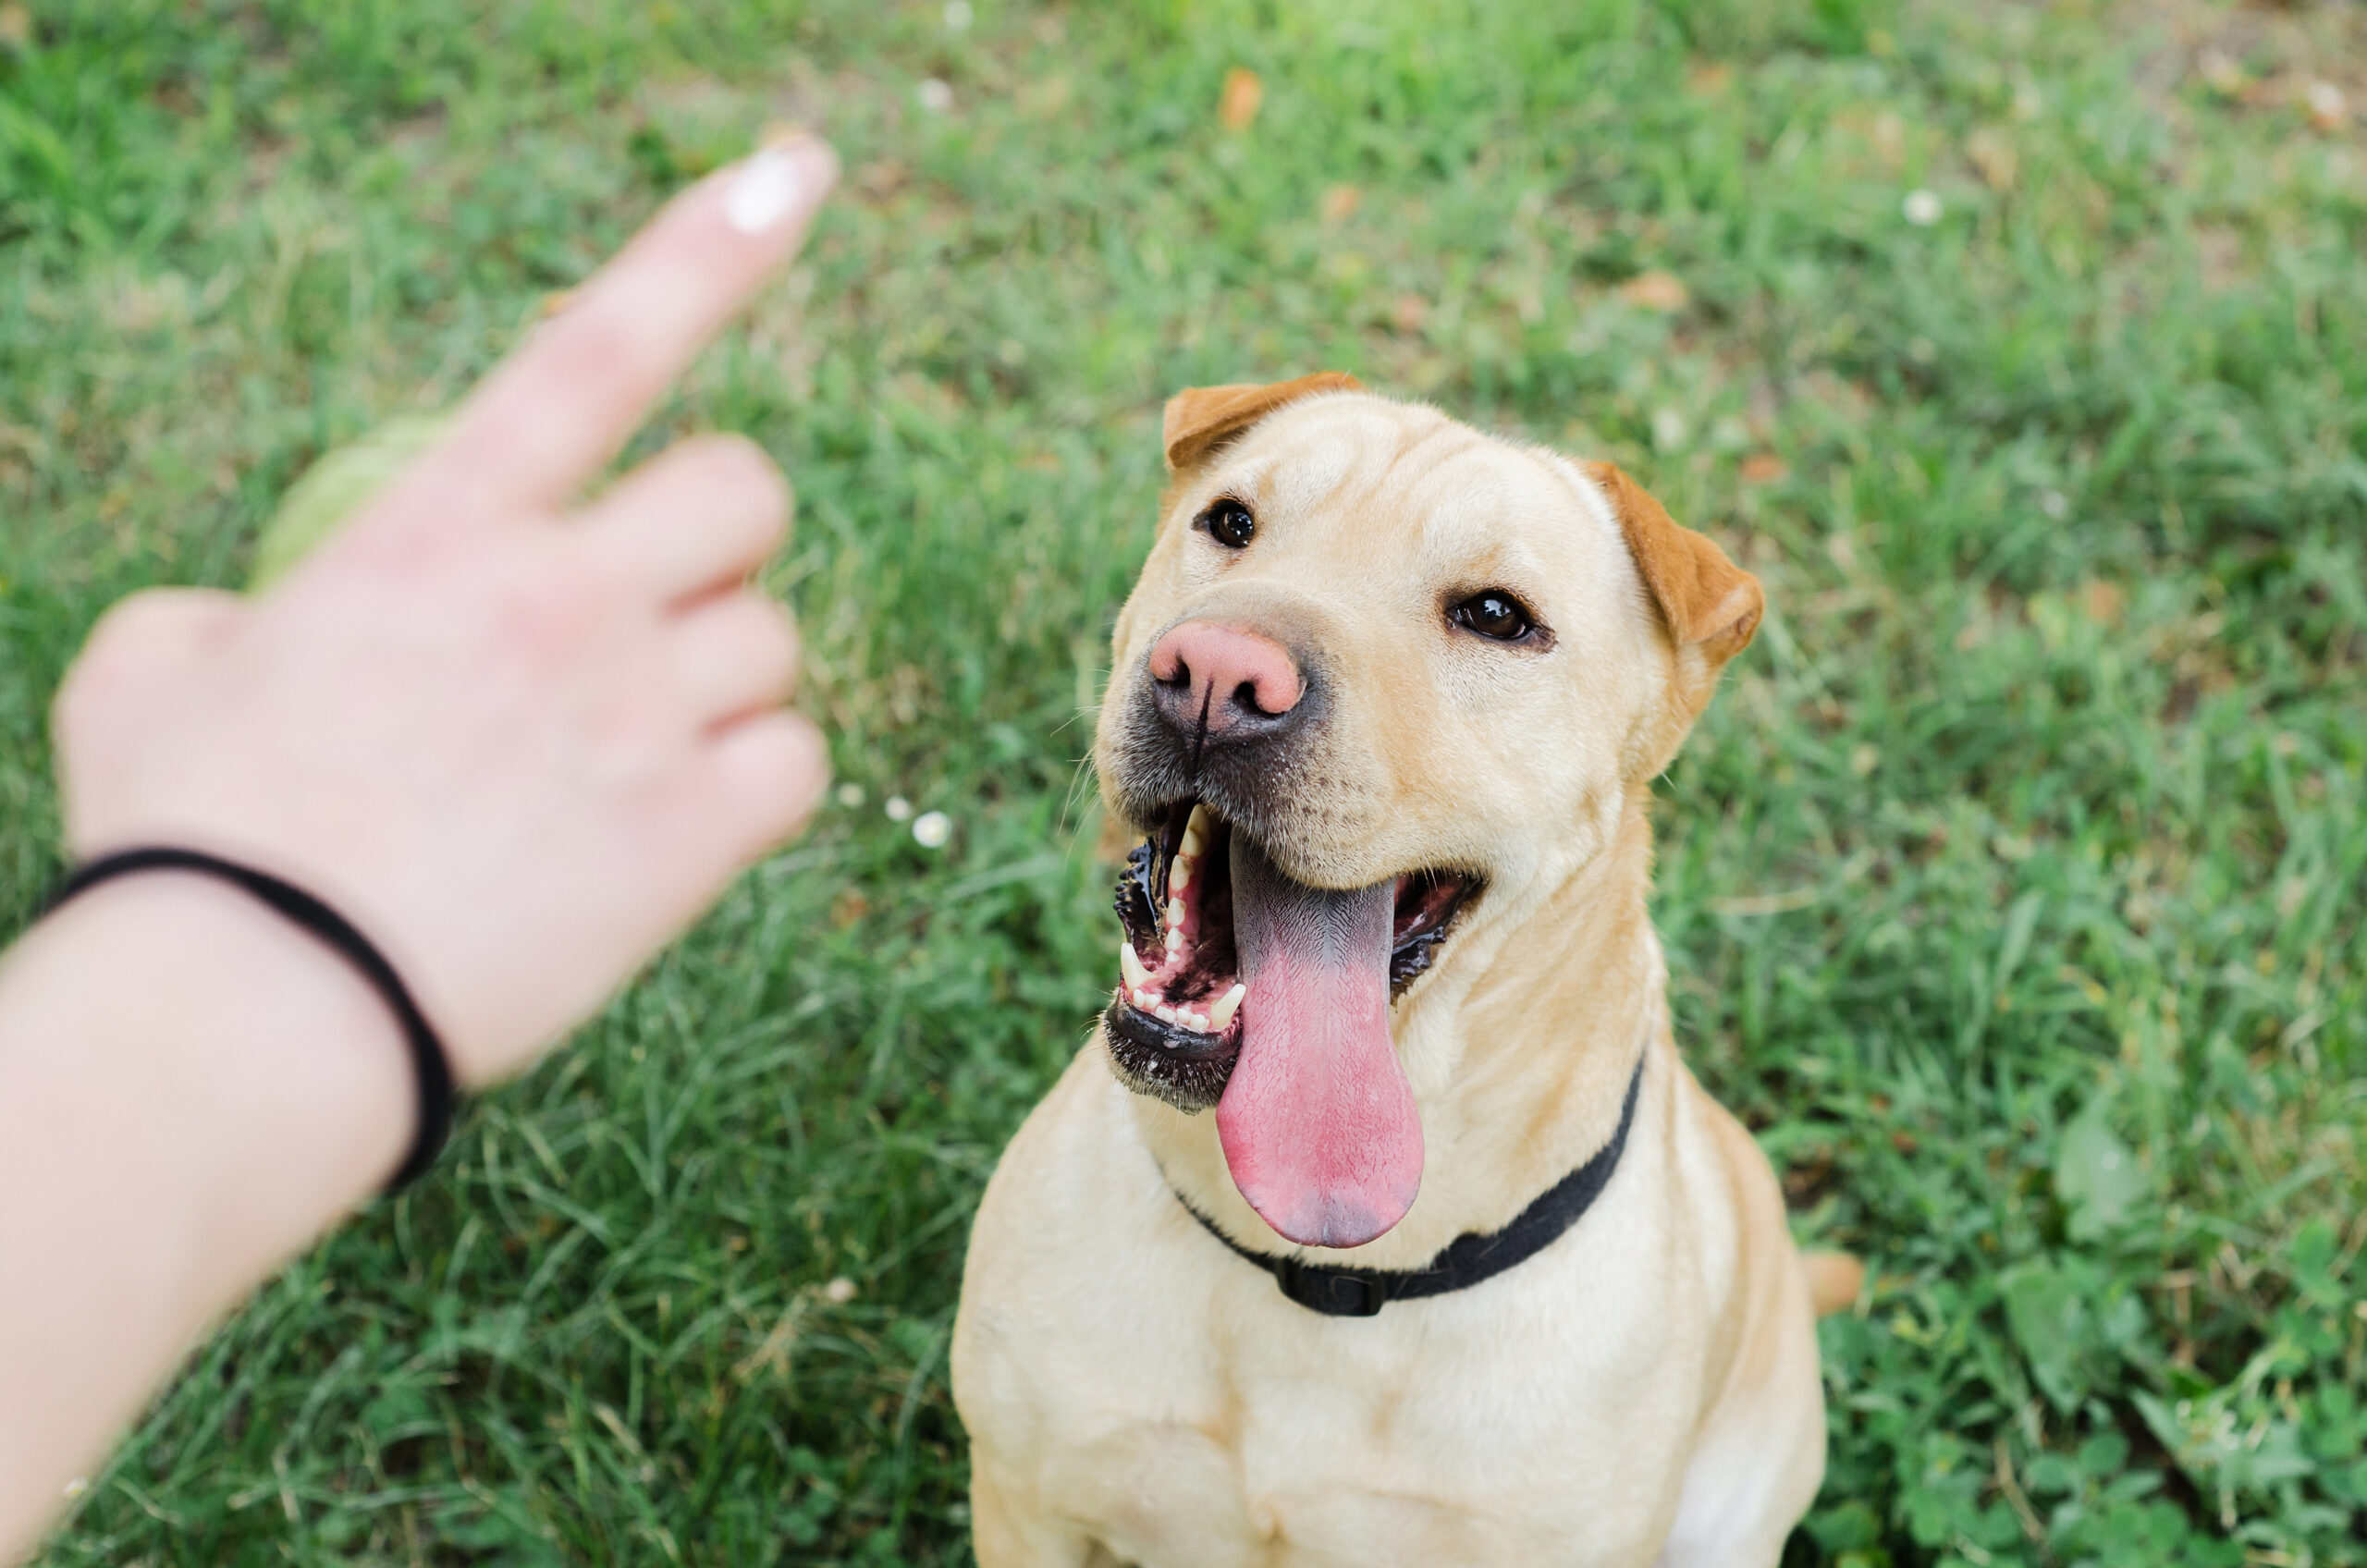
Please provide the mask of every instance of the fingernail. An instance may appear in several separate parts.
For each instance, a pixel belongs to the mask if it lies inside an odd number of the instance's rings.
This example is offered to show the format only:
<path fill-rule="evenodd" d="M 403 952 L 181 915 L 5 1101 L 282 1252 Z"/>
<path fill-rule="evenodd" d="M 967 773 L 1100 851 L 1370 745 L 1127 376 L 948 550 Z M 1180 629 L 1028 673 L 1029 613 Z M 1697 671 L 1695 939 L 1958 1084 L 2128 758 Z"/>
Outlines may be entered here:
<path fill-rule="evenodd" d="M 823 168 L 811 141 L 800 141 L 765 147 L 749 159 L 732 181 L 726 196 L 726 215 L 732 227 L 753 237 L 772 228 L 801 205 L 822 181 Z"/>

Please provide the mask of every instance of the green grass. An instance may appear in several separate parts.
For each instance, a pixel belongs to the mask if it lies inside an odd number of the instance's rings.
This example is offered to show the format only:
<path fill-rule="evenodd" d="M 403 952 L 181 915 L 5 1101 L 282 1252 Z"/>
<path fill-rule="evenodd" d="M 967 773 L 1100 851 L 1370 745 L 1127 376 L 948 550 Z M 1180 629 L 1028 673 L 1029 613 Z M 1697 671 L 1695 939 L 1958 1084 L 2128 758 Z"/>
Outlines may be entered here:
<path fill-rule="evenodd" d="M 105 602 L 150 582 L 235 582 L 276 495 L 325 447 L 453 396 L 670 190 L 783 117 L 828 126 L 850 177 L 799 272 L 705 362 L 653 430 L 746 429 L 796 478 L 803 518 L 778 575 L 808 627 L 812 699 L 864 803 L 834 807 L 542 1071 L 476 1106 L 436 1182 L 350 1224 L 202 1346 L 47 1549 L 45 1563 L 965 1562 L 963 1450 L 944 1364 L 967 1214 L 1003 1140 L 1081 1039 L 1113 962 L 1083 756 L 1111 615 L 1150 534 L 1159 401 L 1177 386 L 1341 367 L 1474 421 L 1619 459 L 1767 580 L 1772 615 L 1666 783 L 1658 900 L 1689 1058 L 1785 1171 L 1802 1236 L 1861 1252 L 1876 1277 L 1866 1309 L 1824 1327 L 1834 1457 L 1796 1563 L 2357 1563 L 2367 1514 L 2366 1180 L 2367 845 L 2367 141 L 2361 119 L 2313 126 L 2301 90 L 2323 75 L 2367 110 L 2367 29 L 2356 6 L 2269 10 L 1753 3 L 978 5 L 966 31 L 931 5 L 595 0 L 44 0 L 0 7 L 0 891 L 21 913 L 55 864 L 42 711 L 57 671 Z M 951 846 L 925 852 L 880 809 L 891 794 L 953 815 Z M 1254 127 L 1219 128 L 1220 81 L 1236 65 L 1265 80 Z M 1621 285 L 1657 269 L 1686 285 L 1674 312 L 1631 303 Z M 1903 218 L 1912 189 L 1941 197 L 1936 225 Z"/>

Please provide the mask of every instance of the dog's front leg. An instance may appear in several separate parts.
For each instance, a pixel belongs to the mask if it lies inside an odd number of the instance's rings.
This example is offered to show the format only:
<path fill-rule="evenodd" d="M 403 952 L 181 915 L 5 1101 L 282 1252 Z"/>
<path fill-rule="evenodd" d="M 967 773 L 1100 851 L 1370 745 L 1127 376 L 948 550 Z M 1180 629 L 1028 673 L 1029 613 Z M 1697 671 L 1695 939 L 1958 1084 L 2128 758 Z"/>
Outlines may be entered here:
<path fill-rule="evenodd" d="M 1115 1568 L 1117 1561 L 1074 1526 L 1044 1512 L 1032 1497 L 1024 1497 L 997 1483 L 986 1466 L 974 1463 L 970 1501 L 975 1552 L 979 1568 Z"/>

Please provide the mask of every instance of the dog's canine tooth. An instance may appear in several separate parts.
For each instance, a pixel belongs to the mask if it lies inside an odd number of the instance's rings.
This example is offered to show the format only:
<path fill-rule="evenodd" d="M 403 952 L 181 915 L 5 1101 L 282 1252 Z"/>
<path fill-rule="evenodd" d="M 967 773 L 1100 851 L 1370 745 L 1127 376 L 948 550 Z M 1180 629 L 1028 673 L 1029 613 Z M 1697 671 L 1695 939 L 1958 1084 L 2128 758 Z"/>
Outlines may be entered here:
<path fill-rule="evenodd" d="M 1192 843 L 1197 839 L 1196 847 L 1203 846 L 1214 837 L 1217 822 L 1215 815 L 1205 803 L 1196 803 L 1187 822 L 1184 837 L 1185 842 Z"/>
<path fill-rule="evenodd" d="M 1146 986 L 1150 979 L 1149 972 L 1132 943 L 1121 942 L 1120 962 L 1126 986 L 1131 991 Z"/>
<path fill-rule="evenodd" d="M 1170 885 L 1171 890 L 1180 893 L 1189 887 L 1196 862 L 1188 855 L 1179 855 L 1171 873 Z"/>
<path fill-rule="evenodd" d="M 1235 983 L 1209 1010 L 1206 1016 L 1206 1028 L 1211 1032 L 1220 1032 L 1229 1025 L 1246 993 L 1245 984 Z"/>

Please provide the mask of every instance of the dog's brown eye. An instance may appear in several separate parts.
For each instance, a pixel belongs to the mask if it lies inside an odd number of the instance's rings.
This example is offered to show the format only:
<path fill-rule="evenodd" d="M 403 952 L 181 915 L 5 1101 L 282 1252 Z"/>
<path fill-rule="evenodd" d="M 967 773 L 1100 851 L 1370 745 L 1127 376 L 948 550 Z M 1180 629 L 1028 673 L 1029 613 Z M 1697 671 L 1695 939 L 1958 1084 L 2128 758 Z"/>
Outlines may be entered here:
<path fill-rule="evenodd" d="M 1213 503 L 1200 514 L 1196 521 L 1219 544 L 1234 550 L 1245 548 L 1255 535 L 1255 518 L 1245 504 L 1232 497 L 1223 497 Z"/>
<path fill-rule="evenodd" d="M 1449 616 L 1455 623 L 1481 636 L 1502 642 L 1517 642 L 1527 637 L 1536 625 L 1527 609 L 1515 597 L 1501 590 L 1490 589 L 1475 594 L 1453 606 Z"/>

